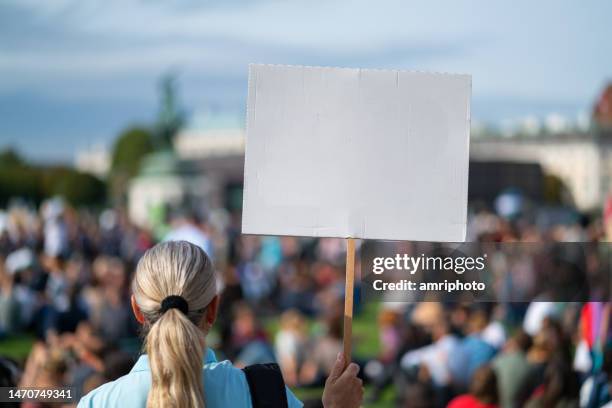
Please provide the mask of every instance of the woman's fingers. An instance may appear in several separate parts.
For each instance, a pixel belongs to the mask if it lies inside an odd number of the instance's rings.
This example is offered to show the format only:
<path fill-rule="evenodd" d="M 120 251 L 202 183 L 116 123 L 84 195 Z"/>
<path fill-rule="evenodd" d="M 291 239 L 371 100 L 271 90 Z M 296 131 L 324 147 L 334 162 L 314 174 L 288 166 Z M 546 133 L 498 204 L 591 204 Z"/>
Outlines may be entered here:
<path fill-rule="evenodd" d="M 350 364 L 344 369 L 344 359 L 339 356 L 327 381 L 323 396 L 323 403 L 325 408 L 355 408 L 360 406 L 363 398 L 363 383 L 361 379 L 357 377 L 360 369 L 358 365 L 354 363 Z"/>
<path fill-rule="evenodd" d="M 335 382 L 342 374 L 344 370 L 345 366 L 344 356 L 342 352 L 338 353 L 337 358 L 333 366 L 329 376 L 327 380 L 327 382 Z"/>

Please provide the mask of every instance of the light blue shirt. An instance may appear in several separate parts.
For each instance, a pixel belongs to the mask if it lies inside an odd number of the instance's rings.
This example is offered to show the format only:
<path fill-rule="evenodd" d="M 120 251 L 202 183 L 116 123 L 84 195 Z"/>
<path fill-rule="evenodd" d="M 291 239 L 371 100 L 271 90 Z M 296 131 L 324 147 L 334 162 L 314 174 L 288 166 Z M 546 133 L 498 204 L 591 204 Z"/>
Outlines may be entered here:
<path fill-rule="evenodd" d="M 251 408 L 252 404 L 249 387 L 243 371 L 235 367 L 227 360 L 218 362 L 214 353 L 211 349 L 207 349 L 203 369 L 205 403 L 207 408 L 220 408 L 224 407 L 243 408 Z M 149 390 L 151 386 L 151 375 L 147 355 L 142 355 L 128 374 L 114 381 L 105 384 L 95 389 L 86 395 L 79 401 L 78 408 L 118 408 L 145 407 Z M 290 390 L 286 389 L 289 408 L 300 408 L 304 406 Z"/>

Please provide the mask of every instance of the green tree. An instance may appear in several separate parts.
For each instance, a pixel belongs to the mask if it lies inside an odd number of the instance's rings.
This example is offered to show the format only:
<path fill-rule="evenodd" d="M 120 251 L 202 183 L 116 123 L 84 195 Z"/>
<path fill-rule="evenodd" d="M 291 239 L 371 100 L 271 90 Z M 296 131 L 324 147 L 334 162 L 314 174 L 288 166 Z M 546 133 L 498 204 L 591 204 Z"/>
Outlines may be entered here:
<path fill-rule="evenodd" d="M 0 207 L 6 206 L 10 199 L 19 197 L 31 201 L 35 203 L 39 203 L 43 197 L 41 189 L 41 172 L 37 169 L 27 166 L 22 165 L 14 166 L 7 166 L 1 163 L 0 168 Z"/>
<path fill-rule="evenodd" d="M 73 205 L 98 206 L 104 204 L 106 197 L 106 187 L 104 182 L 93 176 L 65 166 L 38 166 L 29 164 L 21 159 L 13 152 L 1 152 L 0 157 L 0 206 L 4 206 L 13 198 L 21 198 L 38 205 L 45 198 L 60 195 Z"/>
<path fill-rule="evenodd" d="M 141 164 L 143 158 L 154 150 L 154 145 L 152 133 L 147 129 L 143 127 L 131 127 L 121 133 L 114 145 L 113 150 L 111 168 L 109 176 L 109 184 L 111 196 L 115 201 L 122 202 L 124 201 L 128 183 L 131 178 L 138 174 Z"/>
<path fill-rule="evenodd" d="M 106 198 L 106 186 L 104 182 L 92 175 L 80 172 L 70 168 L 61 166 L 41 169 L 41 173 L 42 197 L 61 196 L 73 205 L 80 206 L 101 206 L 105 204 Z"/>
<path fill-rule="evenodd" d="M 0 151 L 0 167 L 4 168 L 20 166 L 25 165 L 23 160 L 16 151 L 10 148 Z"/>
<path fill-rule="evenodd" d="M 0 206 L 6 205 L 11 198 L 19 197 L 36 203 L 40 201 L 42 197 L 42 193 L 40 187 L 40 172 L 36 169 L 27 165 L 27 164 L 14 149 L 8 148 L 0 152 Z"/>

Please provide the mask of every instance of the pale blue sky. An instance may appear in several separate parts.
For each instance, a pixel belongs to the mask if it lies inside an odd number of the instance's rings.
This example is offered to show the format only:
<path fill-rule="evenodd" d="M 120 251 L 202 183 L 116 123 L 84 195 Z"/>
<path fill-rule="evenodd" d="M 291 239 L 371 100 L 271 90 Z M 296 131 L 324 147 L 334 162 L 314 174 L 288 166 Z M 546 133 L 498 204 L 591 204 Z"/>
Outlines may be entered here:
<path fill-rule="evenodd" d="M 150 121 L 155 115 L 157 100 L 156 81 L 164 71 L 178 71 L 183 105 L 189 110 L 213 109 L 241 113 L 245 105 L 247 63 L 252 62 L 392 68 L 468 73 L 473 75 L 473 119 L 495 124 L 529 115 L 542 116 L 555 112 L 572 117 L 589 110 L 601 87 L 612 78 L 612 1 L 487 1 L 299 0 L 260 1 L 241 0 L 197 1 L 153 1 L 6 0 L 0 3 L 0 146 L 11 144 L 30 157 L 43 160 L 71 159 L 75 150 L 97 142 L 110 143 L 121 128 L 131 123 Z"/>

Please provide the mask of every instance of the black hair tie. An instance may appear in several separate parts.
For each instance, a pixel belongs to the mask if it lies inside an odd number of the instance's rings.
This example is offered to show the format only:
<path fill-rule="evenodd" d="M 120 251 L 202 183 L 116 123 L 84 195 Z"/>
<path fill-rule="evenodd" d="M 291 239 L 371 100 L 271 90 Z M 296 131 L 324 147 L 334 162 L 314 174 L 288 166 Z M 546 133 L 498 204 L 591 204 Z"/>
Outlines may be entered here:
<path fill-rule="evenodd" d="M 187 301 L 181 296 L 176 295 L 172 295 L 165 298 L 161 303 L 160 313 L 162 314 L 171 309 L 175 308 L 181 311 L 184 315 L 188 316 L 189 309 Z"/>

